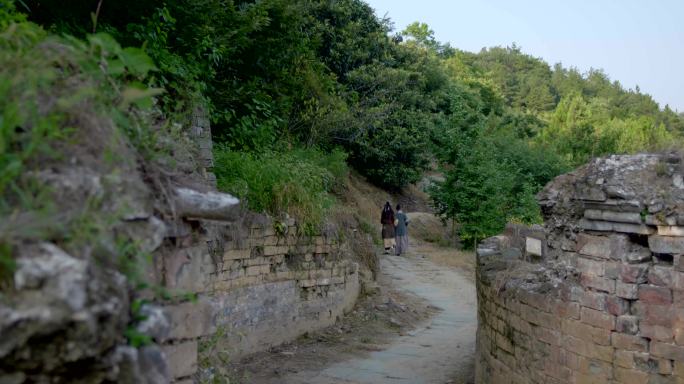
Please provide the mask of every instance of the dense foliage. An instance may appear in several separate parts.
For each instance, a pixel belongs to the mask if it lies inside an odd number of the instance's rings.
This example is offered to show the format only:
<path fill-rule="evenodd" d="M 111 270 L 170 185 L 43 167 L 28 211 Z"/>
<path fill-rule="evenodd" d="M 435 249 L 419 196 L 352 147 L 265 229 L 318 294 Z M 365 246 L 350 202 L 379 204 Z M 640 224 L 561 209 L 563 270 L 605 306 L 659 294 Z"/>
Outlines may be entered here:
<path fill-rule="evenodd" d="M 427 168 L 437 166 L 444 174 L 444 180 L 435 182 L 431 190 L 435 208 L 444 218 L 458 220 L 463 238 L 476 240 L 499 231 L 507 220 L 537 221 L 539 216 L 533 196 L 552 177 L 597 155 L 666 148 L 680 144 L 684 119 L 667 106 L 661 110 L 651 97 L 637 90 L 627 90 L 597 69 L 584 74 L 575 69 L 550 65 L 521 51 L 519 47 L 495 47 L 476 53 L 463 52 L 437 41 L 427 24 L 414 23 L 401 33 L 392 32 L 390 20 L 380 19 L 363 0 L 170 0 L 164 1 L 24 0 L 20 3 L 28 18 L 55 32 L 83 37 L 88 33 L 106 31 L 124 45 L 144 48 L 159 70 L 146 80 L 146 85 L 167 90 L 157 98 L 166 114 L 184 113 L 200 99 L 208 103 L 212 117 L 212 134 L 219 145 L 216 153 L 219 184 L 223 189 L 246 197 L 255 210 L 317 212 L 313 217 L 321 217 L 327 205 L 329 170 L 319 162 L 337 163 L 343 151 L 349 164 L 380 186 L 396 190 L 421 179 Z M 0 27 L 13 21 L 0 8 Z"/>
<path fill-rule="evenodd" d="M 147 255 L 131 237 L 113 230 L 119 219 L 130 212 L 128 207 L 114 207 L 109 201 L 108 186 L 123 182 L 121 175 L 143 163 L 147 169 L 157 169 L 183 142 L 181 138 L 172 134 L 170 125 L 156 122 L 161 112 L 153 107 L 153 98 L 163 90 L 144 86 L 145 81 L 157 70 L 152 60 L 139 48 L 125 48 L 105 33 L 88 34 L 83 40 L 49 34 L 39 26 L 26 22 L 7 1 L 0 0 L 0 25 L 5 27 L 0 33 L 0 219 L 0 292 L 10 287 L 17 248 L 33 241 L 50 241 L 71 254 L 78 254 L 86 247 L 89 254 L 95 248 L 99 262 L 115 265 L 135 284 L 144 283 L 142 260 Z M 65 168 L 74 169 L 77 175 L 63 173 Z M 92 169 L 98 169 L 98 177 L 92 176 Z M 71 177 L 79 177 L 80 186 Z"/>
<path fill-rule="evenodd" d="M 341 185 L 347 173 L 344 152 L 334 151 L 330 156 L 313 149 L 278 152 L 268 152 L 259 154 L 233 151 L 225 147 L 219 147 L 215 152 L 215 162 L 219 188 L 231 191 L 239 197 L 248 200 L 251 210 L 284 213 L 300 219 L 304 231 L 313 232 L 324 219 L 326 214 L 334 203 L 330 193 Z"/>

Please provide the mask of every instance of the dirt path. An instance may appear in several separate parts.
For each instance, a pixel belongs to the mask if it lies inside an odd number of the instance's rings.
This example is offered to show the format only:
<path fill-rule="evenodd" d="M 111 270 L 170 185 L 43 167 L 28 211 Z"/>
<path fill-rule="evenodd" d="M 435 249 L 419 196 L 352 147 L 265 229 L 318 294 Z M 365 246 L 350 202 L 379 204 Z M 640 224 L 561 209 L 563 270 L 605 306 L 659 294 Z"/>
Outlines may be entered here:
<path fill-rule="evenodd" d="M 471 268 L 462 268 L 469 262 L 463 253 L 456 255 L 456 250 L 437 247 L 427 244 L 419 244 L 408 257 L 382 256 L 380 282 L 399 294 L 401 311 L 393 316 L 401 316 L 402 312 L 422 313 L 426 316 L 416 315 L 412 330 L 397 328 L 386 338 L 379 334 L 387 330 L 374 328 L 372 322 L 355 329 L 344 335 L 347 339 L 360 338 L 364 343 L 341 343 L 337 341 L 330 343 L 319 335 L 308 344 L 301 342 L 286 346 L 267 355 L 253 358 L 242 371 L 252 371 L 241 379 L 244 383 L 325 384 L 357 383 L 362 384 L 405 383 L 418 384 L 471 383 L 473 378 L 473 362 L 476 327 L 476 301 Z M 441 262 L 449 252 L 453 258 L 465 259 L 454 263 Z M 376 312 L 380 306 L 374 305 L 370 313 Z M 395 295 L 394 302 L 390 297 L 389 304 L 398 302 Z"/>

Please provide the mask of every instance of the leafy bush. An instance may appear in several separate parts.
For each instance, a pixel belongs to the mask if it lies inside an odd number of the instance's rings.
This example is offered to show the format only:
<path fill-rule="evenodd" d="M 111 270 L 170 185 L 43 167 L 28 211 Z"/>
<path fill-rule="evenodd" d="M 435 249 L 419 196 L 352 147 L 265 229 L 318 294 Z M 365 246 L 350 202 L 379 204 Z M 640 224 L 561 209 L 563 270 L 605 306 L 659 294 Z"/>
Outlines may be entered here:
<path fill-rule="evenodd" d="M 500 134 L 496 136 L 479 138 L 472 147 L 462 147 L 456 161 L 445 170 L 445 180 L 434 184 L 430 192 L 436 210 L 444 219 L 455 219 L 459 224 L 459 234 L 465 245 L 472 246 L 480 240 L 500 232 L 509 220 L 528 224 L 541 222 L 539 209 L 534 196 L 546 183 L 566 169 L 563 162 L 555 155 L 542 147 L 535 146 L 509 135 Z"/>
<path fill-rule="evenodd" d="M 276 216 L 286 213 L 297 219 L 307 232 L 311 232 L 324 221 L 335 200 L 329 193 L 339 186 L 347 172 L 345 161 L 346 156 L 342 151 L 336 150 L 328 154 L 312 149 L 297 149 L 281 152 L 256 153 L 233 151 L 225 146 L 217 146 L 214 151 L 216 172 L 219 189 L 246 200 L 250 209 L 260 212 L 266 212 Z"/>
<path fill-rule="evenodd" d="M 157 116 L 151 98 L 162 90 L 149 88 L 143 84 L 155 67 L 151 59 L 138 48 L 123 48 L 109 35 L 102 33 L 88 35 L 84 41 L 71 37 L 50 35 L 37 25 L 26 22 L 11 22 L 0 34 L 0 219 L 0 291 L 14 267 L 13 252 L 19 243 L 51 240 L 68 252 L 78 254 L 86 247 L 99 247 L 109 241 L 113 226 L 124 211 L 102 203 L 109 197 L 106 193 L 68 196 L 44 175 L 81 166 L 99 171 L 106 179 L 117 180 L 121 169 L 135 169 L 140 158 L 151 160 L 170 150 L 162 147 L 157 135 L 169 136 L 162 123 L 152 128 L 151 119 Z M 115 260 L 118 253 L 107 251 L 100 254 Z M 147 162 L 147 170 L 155 166 L 154 162 Z"/>
<path fill-rule="evenodd" d="M 13 0 L 0 0 L 0 31 L 4 30 L 10 23 L 15 22 L 20 22 L 25 20 L 25 15 L 17 12 L 16 7 Z"/>

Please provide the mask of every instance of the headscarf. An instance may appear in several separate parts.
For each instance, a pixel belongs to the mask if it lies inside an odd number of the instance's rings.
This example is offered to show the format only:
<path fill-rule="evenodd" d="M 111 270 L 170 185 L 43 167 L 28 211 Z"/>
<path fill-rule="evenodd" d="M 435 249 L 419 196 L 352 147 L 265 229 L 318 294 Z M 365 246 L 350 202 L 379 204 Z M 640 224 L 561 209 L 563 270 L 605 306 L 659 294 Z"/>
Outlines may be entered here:
<path fill-rule="evenodd" d="M 394 222 L 394 212 L 389 202 L 386 202 L 383 208 L 382 214 L 381 217 L 381 223 L 384 224 L 390 224 Z"/>

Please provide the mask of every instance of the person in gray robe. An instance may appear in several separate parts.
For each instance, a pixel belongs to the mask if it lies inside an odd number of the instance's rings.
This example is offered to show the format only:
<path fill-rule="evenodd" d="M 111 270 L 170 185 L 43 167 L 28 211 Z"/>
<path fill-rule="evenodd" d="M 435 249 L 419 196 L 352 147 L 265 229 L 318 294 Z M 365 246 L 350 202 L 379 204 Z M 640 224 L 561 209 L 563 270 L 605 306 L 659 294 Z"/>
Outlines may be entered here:
<path fill-rule="evenodd" d="M 406 214 L 401 210 L 401 207 L 398 203 L 396 207 L 397 210 L 395 216 L 395 247 L 396 255 L 400 255 L 408 251 L 408 230 L 407 228 L 410 220 Z"/>

